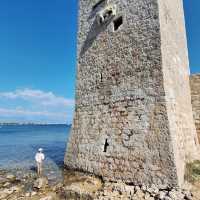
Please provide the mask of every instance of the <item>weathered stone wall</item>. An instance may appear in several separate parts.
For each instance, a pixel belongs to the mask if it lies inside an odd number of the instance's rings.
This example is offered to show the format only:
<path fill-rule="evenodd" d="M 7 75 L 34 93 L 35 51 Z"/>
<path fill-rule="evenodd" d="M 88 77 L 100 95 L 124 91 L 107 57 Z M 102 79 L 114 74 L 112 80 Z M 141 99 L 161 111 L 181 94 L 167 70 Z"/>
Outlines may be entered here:
<path fill-rule="evenodd" d="M 189 92 L 189 86 L 187 58 L 184 34 L 183 11 L 179 0 L 175 0 L 172 8 L 171 0 L 163 4 L 161 0 L 110 0 L 110 3 L 117 4 L 117 17 L 123 16 L 123 25 L 114 33 L 113 28 L 113 19 L 100 26 L 95 19 L 96 11 L 95 1 L 87 0 L 79 0 L 79 7 L 78 61 L 77 72 L 76 99 L 76 106 L 74 120 L 65 158 L 65 163 L 67 167 L 91 172 L 101 176 L 105 179 L 114 180 L 119 179 L 136 184 L 180 185 L 183 181 L 185 158 L 189 151 L 185 137 L 192 139 L 193 150 L 197 148 L 194 143 L 195 131 L 192 116 L 191 104 Z M 177 53 L 177 47 L 173 52 L 182 59 L 181 64 L 177 65 L 166 61 L 174 59 L 173 55 L 168 53 L 176 42 L 182 53 Z M 186 93 L 185 100 L 180 99 L 180 88 L 184 88 Z M 166 17 L 173 18 L 169 25 L 163 25 Z M 164 31 L 170 32 L 172 28 L 177 28 L 168 36 Z M 176 10 L 178 15 L 172 15 L 168 10 L 173 9 L 173 14 Z M 177 41 L 177 33 L 184 38 Z M 173 17 L 179 17 L 179 21 L 175 21 Z M 194 158 L 192 150 L 190 157 Z M 183 102 L 185 105 L 176 105 Z M 175 95 L 171 99 L 171 93 Z M 167 44 L 169 41 L 169 49 Z"/>
<path fill-rule="evenodd" d="M 199 140 L 200 143 L 200 74 L 195 74 L 197 75 L 192 75 L 191 74 L 190 79 L 191 92 L 192 98 L 193 114 L 195 122 L 196 127 Z"/>
<path fill-rule="evenodd" d="M 184 18 L 184 14 L 183 9 L 182 0 L 177 0 L 173 1 L 169 0 L 159 0 L 161 40 L 162 54 L 162 63 L 164 79 L 164 84 L 166 101 L 169 124 L 170 128 L 173 147 L 177 169 L 178 177 L 183 179 L 182 173 L 184 172 L 184 167 L 183 162 L 189 162 L 198 158 L 199 151 L 198 150 L 198 142 L 196 131 L 192 114 L 191 97 L 189 79 L 189 71 L 188 56 Z M 184 180 L 180 180 L 181 182 Z"/>

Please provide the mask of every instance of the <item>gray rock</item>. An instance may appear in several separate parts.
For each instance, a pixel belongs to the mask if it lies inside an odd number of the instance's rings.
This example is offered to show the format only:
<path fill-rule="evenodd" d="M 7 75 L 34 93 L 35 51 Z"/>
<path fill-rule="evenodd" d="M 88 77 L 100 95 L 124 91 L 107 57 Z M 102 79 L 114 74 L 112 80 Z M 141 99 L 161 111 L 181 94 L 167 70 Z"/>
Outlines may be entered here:
<path fill-rule="evenodd" d="M 151 195 L 155 196 L 159 194 L 159 189 L 153 184 L 151 187 L 147 188 L 147 190 Z"/>
<path fill-rule="evenodd" d="M 139 186 L 135 186 L 135 190 L 136 192 L 140 190 L 141 190 Z"/>
<path fill-rule="evenodd" d="M 143 191 L 142 190 L 138 190 L 135 194 L 137 197 L 142 199 L 142 197 L 143 199 L 145 195 Z"/>
<path fill-rule="evenodd" d="M 144 185 L 142 185 L 141 190 L 146 191 L 147 191 L 147 187 Z"/>
<path fill-rule="evenodd" d="M 3 184 L 3 187 L 7 187 L 11 185 L 11 183 L 9 182 L 7 182 Z"/>
<path fill-rule="evenodd" d="M 165 197 L 167 193 L 168 192 L 160 191 L 159 190 L 158 198 L 161 200 L 163 200 Z"/>
<path fill-rule="evenodd" d="M 48 179 L 45 177 L 40 177 L 42 178 L 38 178 L 34 183 L 33 187 L 39 189 L 45 188 L 48 184 Z"/>
<path fill-rule="evenodd" d="M 16 175 L 15 177 L 13 174 L 7 174 L 6 178 L 11 181 L 17 180 L 16 179 Z"/>
<path fill-rule="evenodd" d="M 149 200 L 150 198 L 151 197 L 149 193 L 146 193 L 144 197 L 145 200 Z"/>
<path fill-rule="evenodd" d="M 192 200 L 192 193 L 188 191 L 189 192 L 185 191 L 183 192 L 185 193 L 183 193 L 186 200 Z"/>

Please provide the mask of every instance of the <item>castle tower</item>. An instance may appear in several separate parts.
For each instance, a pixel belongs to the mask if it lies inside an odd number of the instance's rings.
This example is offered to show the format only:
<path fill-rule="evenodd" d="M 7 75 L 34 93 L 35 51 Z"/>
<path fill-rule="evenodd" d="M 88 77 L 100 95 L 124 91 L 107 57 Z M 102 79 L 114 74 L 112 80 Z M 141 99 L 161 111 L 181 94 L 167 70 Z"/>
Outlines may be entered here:
<path fill-rule="evenodd" d="M 188 60 L 182 0 L 79 0 L 79 26 L 77 58 L 78 56 L 75 115 L 65 157 L 65 165 L 69 168 L 90 172 L 112 181 L 119 180 L 135 184 L 150 184 L 175 186 L 183 184 L 185 163 L 197 159 L 199 149 L 196 132 L 193 120 L 189 84 L 189 75 Z"/>

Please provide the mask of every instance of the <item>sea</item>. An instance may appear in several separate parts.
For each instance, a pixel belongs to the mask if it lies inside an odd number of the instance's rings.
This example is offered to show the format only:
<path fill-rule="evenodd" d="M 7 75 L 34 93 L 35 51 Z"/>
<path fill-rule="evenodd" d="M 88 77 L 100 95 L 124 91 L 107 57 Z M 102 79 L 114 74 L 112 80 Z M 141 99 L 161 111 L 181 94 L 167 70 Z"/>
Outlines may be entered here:
<path fill-rule="evenodd" d="M 44 149 L 46 166 L 49 165 L 49 168 L 59 168 L 63 166 L 64 155 L 69 134 L 70 130 L 70 126 L 66 125 L 2 125 L 0 128 L 0 169 L 30 169 L 35 167 L 35 162 L 34 157 L 39 147 Z"/>

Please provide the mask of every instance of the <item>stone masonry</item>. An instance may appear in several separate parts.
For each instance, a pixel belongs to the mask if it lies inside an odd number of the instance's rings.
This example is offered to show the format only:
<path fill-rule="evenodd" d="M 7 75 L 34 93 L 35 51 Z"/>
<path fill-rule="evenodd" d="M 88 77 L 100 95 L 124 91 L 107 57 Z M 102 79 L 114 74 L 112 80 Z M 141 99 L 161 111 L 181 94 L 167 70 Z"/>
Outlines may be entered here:
<path fill-rule="evenodd" d="M 191 93 L 192 97 L 193 114 L 194 115 L 195 123 L 197 131 L 199 141 L 200 143 L 200 74 L 195 74 L 197 75 L 192 75 L 190 78 Z"/>
<path fill-rule="evenodd" d="M 72 128 L 65 157 L 65 165 L 69 168 L 94 173 L 106 180 L 113 181 L 119 180 L 136 185 L 151 184 L 170 186 L 181 186 L 184 180 L 184 173 L 185 163 L 198 158 L 199 146 L 192 114 L 191 97 L 189 85 L 189 70 L 182 0 L 83 0 L 79 0 L 79 23 L 77 58 L 76 106 Z"/>

